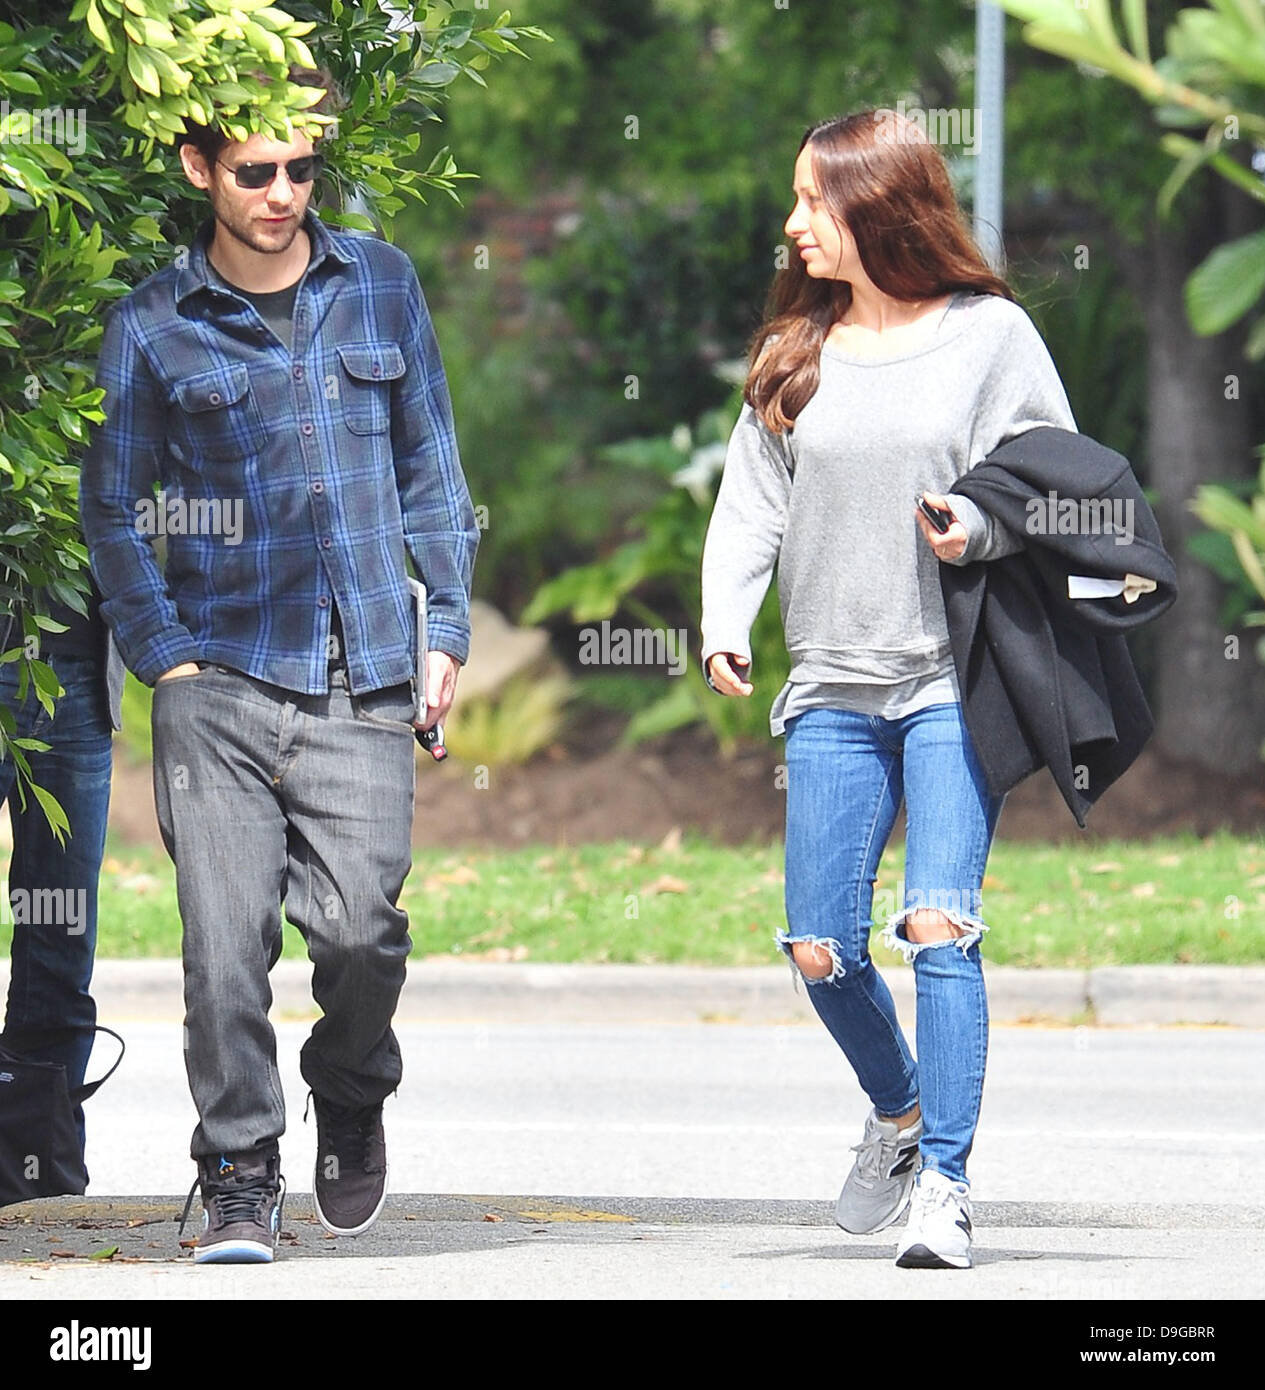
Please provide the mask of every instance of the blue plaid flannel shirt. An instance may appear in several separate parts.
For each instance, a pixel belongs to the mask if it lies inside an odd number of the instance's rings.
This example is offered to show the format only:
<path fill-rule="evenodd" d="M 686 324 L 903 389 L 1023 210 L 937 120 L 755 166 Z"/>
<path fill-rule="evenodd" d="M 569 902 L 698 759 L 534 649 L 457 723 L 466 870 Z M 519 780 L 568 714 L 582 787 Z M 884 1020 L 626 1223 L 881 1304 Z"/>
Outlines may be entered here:
<path fill-rule="evenodd" d="M 429 646 L 464 662 L 468 657 L 470 584 L 479 535 L 455 440 L 449 393 L 428 310 L 412 264 L 403 252 L 375 238 L 334 234 L 309 212 L 312 255 L 295 300 L 292 350 L 287 350 L 248 301 L 211 280 L 206 252 L 213 223 L 204 224 L 185 263 L 156 272 L 113 308 L 107 323 L 96 380 L 105 390 L 105 422 L 95 430 L 81 470 L 81 519 L 106 617 L 129 668 L 147 685 L 181 662 L 201 660 L 229 665 L 289 690 L 326 693 L 332 602 L 341 618 L 351 689 L 356 694 L 405 682 L 414 675 L 415 627 L 405 555 L 429 592 Z M 165 574 L 152 549 L 155 530 L 166 533 Z"/>

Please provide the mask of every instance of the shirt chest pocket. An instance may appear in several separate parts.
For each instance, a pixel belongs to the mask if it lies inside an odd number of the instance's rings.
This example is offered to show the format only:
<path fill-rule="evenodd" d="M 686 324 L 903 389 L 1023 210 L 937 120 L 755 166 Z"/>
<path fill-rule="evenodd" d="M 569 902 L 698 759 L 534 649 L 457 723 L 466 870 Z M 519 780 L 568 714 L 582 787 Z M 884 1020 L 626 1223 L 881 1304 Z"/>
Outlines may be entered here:
<path fill-rule="evenodd" d="M 393 382 L 404 376 L 405 364 L 400 348 L 395 343 L 365 343 L 337 346 L 341 369 L 338 385 L 344 419 L 349 430 L 362 435 L 385 433 L 390 426 L 390 394 Z"/>
<path fill-rule="evenodd" d="M 217 459 L 229 459 L 253 456 L 261 450 L 265 437 L 261 413 L 250 384 L 248 369 L 244 364 L 235 364 L 188 377 L 174 384 L 178 412 L 194 454 Z"/>

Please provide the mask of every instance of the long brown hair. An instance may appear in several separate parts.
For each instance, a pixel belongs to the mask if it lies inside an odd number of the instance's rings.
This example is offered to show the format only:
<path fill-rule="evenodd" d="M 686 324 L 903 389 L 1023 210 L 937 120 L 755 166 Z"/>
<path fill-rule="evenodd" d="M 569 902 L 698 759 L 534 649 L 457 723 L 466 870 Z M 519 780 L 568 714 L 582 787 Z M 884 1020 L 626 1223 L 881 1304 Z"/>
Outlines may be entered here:
<path fill-rule="evenodd" d="M 820 122 L 806 130 L 796 155 L 811 143 L 815 183 L 836 224 L 844 222 L 855 241 L 862 268 L 880 290 L 898 299 L 917 303 L 958 289 L 1016 298 L 1008 284 L 991 270 L 967 228 L 942 156 L 914 121 L 893 110 L 878 108 Z M 762 323 L 750 345 L 744 398 L 773 433 L 788 429 L 819 387 L 819 351 L 830 327 L 847 311 L 853 297 L 850 282 L 808 276 L 801 257 L 793 255 L 771 285 Z M 762 358 L 766 342 L 777 336 Z"/>

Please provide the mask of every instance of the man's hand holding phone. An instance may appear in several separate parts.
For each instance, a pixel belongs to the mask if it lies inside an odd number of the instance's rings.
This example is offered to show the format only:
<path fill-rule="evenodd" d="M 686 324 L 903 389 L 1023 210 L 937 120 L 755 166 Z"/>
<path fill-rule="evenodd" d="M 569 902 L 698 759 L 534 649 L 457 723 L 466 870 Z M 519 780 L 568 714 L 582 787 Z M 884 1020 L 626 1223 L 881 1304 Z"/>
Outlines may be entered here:
<path fill-rule="evenodd" d="M 460 663 L 447 653 L 430 649 L 426 654 L 426 675 L 425 696 L 427 713 L 424 720 L 414 719 L 413 724 L 418 741 L 436 762 L 447 758 L 442 722 L 453 704 Z"/>
<path fill-rule="evenodd" d="M 427 670 L 426 693 L 427 715 L 424 721 L 414 720 L 414 728 L 429 729 L 443 721 L 447 717 L 454 700 L 460 664 L 446 652 L 431 650 L 427 652 Z"/>

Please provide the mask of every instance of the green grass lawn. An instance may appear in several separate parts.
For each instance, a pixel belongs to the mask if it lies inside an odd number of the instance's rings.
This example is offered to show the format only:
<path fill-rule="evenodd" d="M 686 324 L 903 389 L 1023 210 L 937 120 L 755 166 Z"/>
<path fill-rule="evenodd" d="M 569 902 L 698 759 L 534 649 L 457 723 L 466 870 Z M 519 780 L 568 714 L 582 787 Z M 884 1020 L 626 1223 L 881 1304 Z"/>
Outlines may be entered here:
<path fill-rule="evenodd" d="M 538 848 L 491 852 L 418 852 L 402 901 L 410 916 L 415 955 L 564 962 L 620 962 L 749 965 L 780 961 L 772 936 L 783 926 L 781 844 L 728 848 L 687 836 L 678 848 L 621 842 L 570 849 Z M 992 854 L 983 893 L 983 917 L 993 926 L 985 947 L 990 962 L 1032 967 L 1151 963 L 1265 963 L 1265 842 L 1222 834 L 1211 838 L 1053 847 L 998 843 Z M 111 845 L 102 874 L 99 953 L 102 957 L 159 957 L 179 954 L 180 930 L 171 865 L 164 854 Z M 876 916 L 882 922 L 893 908 L 903 865 L 903 846 L 893 846 L 884 856 L 876 889 Z M 286 955 L 301 956 L 305 948 L 297 930 L 286 928 Z M 875 958 L 891 960 L 874 933 Z"/>

